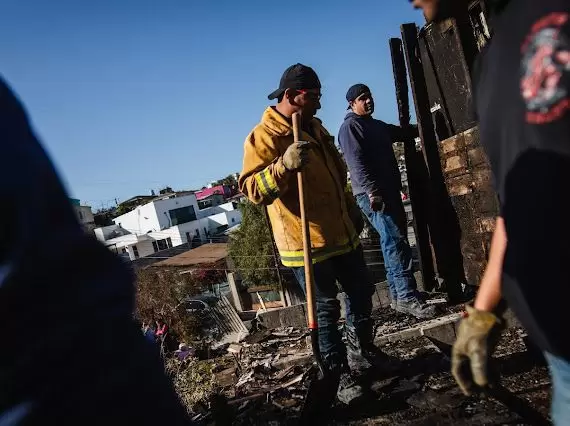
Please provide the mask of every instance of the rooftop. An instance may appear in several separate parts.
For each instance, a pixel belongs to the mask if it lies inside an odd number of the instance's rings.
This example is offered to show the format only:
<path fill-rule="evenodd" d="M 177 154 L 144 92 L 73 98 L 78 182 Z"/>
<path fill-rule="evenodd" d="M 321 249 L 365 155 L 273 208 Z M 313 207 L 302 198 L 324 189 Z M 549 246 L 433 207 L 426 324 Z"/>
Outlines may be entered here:
<path fill-rule="evenodd" d="M 228 243 L 209 243 L 211 244 L 206 244 L 160 262 L 153 264 L 154 267 L 162 267 L 166 266 L 171 267 L 184 267 L 215 263 L 226 258 L 228 255 Z"/>

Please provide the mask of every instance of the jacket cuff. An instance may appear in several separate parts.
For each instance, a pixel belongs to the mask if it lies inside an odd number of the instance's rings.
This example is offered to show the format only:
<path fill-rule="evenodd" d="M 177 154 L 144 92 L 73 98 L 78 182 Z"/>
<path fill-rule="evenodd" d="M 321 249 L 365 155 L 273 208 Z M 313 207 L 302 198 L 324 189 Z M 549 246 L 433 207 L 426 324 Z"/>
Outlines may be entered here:
<path fill-rule="evenodd" d="M 274 168 L 274 172 L 276 176 L 279 180 L 290 177 L 294 172 L 288 170 L 285 166 L 283 162 L 283 157 L 279 157 L 275 163 Z"/>

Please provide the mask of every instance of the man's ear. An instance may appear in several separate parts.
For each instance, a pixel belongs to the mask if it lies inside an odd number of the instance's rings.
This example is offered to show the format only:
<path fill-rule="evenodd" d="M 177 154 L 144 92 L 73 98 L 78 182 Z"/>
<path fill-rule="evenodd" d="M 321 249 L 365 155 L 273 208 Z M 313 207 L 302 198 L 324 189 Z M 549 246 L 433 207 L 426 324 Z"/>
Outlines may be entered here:
<path fill-rule="evenodd" d="M 290 104 L 294 104 L 294 98 L 295 98 L 297 94 L 296 90 L 292 89 L 286 89 L 284 93 L 285 98 L 289 101 Z"/>

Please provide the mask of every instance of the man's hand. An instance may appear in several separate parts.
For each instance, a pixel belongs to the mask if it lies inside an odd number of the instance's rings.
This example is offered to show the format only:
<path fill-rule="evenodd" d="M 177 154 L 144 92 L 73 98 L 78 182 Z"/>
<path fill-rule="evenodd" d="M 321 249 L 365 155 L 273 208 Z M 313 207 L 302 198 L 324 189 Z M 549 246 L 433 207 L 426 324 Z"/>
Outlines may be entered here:
<path fill-rule="evenodd" d="M 308 155 L 310 147 L 310 143 L 305 141 L 300 141 L 294 143 L 288 147 L 283 156 L 283 164 L 287 170 L 292 171 L 298 171 L 307 164 L 308 160 Z"/>
<path fill-rule="evenodd" d="M 381 195 L 375 194 L 369 194 L 369 197 L 370 205 L 373 211 L 383 212 L 384 208 L 385 208 L 385 204 Z"/>
<path fill-rule="evenodd" d="M 466 308 L 468 316 L 461 321 L 457 334 L 457 338 L 452 350 L 452 373 L 456 381 L 465 395 L 470 395 L 475 384 L 480 387 L 484 387 L 488 385 L 487 369 L 488 360 L 493 349 L 494 343 L 492 333 L 493 329 L 500 324 L 499 318 L 490 312 L 478 310 L 467 304 Z"/>

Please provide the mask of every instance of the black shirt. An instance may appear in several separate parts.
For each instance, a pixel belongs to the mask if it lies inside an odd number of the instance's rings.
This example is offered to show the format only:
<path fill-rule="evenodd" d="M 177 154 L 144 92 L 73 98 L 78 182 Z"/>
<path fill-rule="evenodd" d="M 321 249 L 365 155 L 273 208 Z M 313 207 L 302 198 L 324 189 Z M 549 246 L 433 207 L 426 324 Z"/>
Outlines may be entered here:
<path fill-rule="evenodd" d="M 495 33 L 489 45 L 479 58 L 474 77 L 476 106 L 480 122 L 481 140 L 490 159 L 501 206 L 501 214 L 505 220 L 508 242 L 503 271 L 503 294 L 535 342 L 545 350 L 570 360 L 570 339 L 567 334 L 570 310 L 570 99 L 570 2 L 566 0 L 511 0 L 494 20 Z"/>

